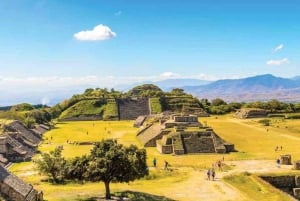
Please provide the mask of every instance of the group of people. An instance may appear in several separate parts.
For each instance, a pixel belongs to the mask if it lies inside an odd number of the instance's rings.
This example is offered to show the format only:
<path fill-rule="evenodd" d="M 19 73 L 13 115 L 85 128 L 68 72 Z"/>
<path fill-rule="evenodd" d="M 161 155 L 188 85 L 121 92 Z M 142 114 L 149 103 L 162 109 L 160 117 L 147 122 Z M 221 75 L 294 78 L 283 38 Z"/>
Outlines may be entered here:
<path fill-rule="evenodd" d="M 276 152 L 283 149 L 283 147 L 281 145 L 280 147 L 278 146 L 275 147 L 275 152 Z"/>
<path fill-rule="evenodd" d="M 207 179 L 210 180 L 214 181 L 216 176 L 215 165 L 217 165 L 217 166 L 220 172 L 221 170 L 222 172 L 222 165 L 223 167 L 222 162 L 223 161 L 219 160 L 217 162 L 212 164 L 212 167 L 207 170 Z M 224 157 L 223 160 L 224 162 Z"/>
<path fill-rule="evenodd" d="M 165 159 L 164 164 L 164 170 L 169 170 L 169 164 Z M 155 158 L 153 158 L 153 167 L 156 167 L 157 165 L 157 159 Z"/>
<path fill-rule="evenodd" d="M 215 168 L 213 167 L 211 168 L 209 168 L 207 172 L 207 179 L 210 180 L 212 179 L 214 182 L 215 178 Z"/>

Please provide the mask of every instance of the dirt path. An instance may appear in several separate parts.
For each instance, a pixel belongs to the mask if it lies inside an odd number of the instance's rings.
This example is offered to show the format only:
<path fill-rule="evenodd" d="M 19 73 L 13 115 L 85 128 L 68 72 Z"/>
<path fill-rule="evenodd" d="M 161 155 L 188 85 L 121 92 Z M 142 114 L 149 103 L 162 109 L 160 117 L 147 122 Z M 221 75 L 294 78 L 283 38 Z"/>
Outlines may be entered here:
<path fill-rule="evenodd" d="M 234 187 L 225 182 L 221 179 L 227 175 L 244 172 L 257 173 L 274 172 L 272 173 L 281 172 L 287 172 L 291 170 L 292 166 L 290 165 L 282 165 L 279 169 L 276 165 L 275 161 L 265 160 L 247 160 L 243 161 L 229 161 L 225 163 L 233 168 L 228 171 L 216 171 L 216 181 L 211 181 L 207 180 L 206 175 L 206 170 L 198 171 L 193 170 L 189 179 L 181 183 L 176 186 L 176 192 L 174 192 L 174 185 L 170 186 L 170 189 L 166 191 L 171 193 L 166 194 L 166 196 L 177 200 L 188 201 L 192 200 L 219 201 L 246 201 L 251 200 L 244 195 L 244 194 Z"/>

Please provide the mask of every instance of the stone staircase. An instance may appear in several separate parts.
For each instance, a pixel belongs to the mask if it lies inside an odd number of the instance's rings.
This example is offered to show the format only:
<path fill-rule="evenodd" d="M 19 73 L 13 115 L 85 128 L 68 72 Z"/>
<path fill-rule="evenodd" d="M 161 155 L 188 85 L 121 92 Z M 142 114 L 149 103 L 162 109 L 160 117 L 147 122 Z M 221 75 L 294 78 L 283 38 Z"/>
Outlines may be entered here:
<path fill-rule="evenodd" d="M 215 153 L 215 148 L 214 141 L 212 137 L 213 136 L 204 136 L 198 137 L 195 135 L 191 135 L 188 137 L 183 135 L 183 140 L 184 148 L 186 153 Z"/>
<path fill-rule="evenodd" d="M 133 120 L 142 115 L 148 115 L 150 114 L 149 99 L 150 98 L 142 98 L 132 99 L 128 98 L 126 99 L 119 99 L 117 100 L 118 106 L 119 120 Z"/>

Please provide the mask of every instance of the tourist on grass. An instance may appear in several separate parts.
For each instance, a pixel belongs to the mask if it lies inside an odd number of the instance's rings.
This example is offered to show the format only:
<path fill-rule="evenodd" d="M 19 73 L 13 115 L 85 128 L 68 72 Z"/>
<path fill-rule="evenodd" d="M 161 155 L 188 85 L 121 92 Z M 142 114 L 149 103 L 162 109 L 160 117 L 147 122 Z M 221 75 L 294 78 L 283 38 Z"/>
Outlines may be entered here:
<path fill-rule="evenodd" d="M 156 167 L 156 162 L 157 162 L 155 157 L 153 160 L 153 166 Z"/>
<path fill-rule="evenodd" d="M 219 169 L 219 171 L 222 171 L 222 164 L 220 160 L 218 160 L 217 165 Z"/>
<path fill-rule="evenodd" d="M 207 179 L 210 180 L 211 170 L 209 168 L 207 171 Z"/>
<path fill-rule="evenodd" d="M 212 179 L 214 182 L 215 176 L 215 169 L 213 168 L 212 167 L 211 172 Z"/>
<path fill-rule="evenodd" d="M 164 163 L 165 161 L 164 170 L 168 170 L 169 163 L 165 160 Z"/>
<path fill-rule="evenodd" d="M 215 177 L 215 169 L 213 167 L 211 171 L 212 180 L 214 181 Z"/>

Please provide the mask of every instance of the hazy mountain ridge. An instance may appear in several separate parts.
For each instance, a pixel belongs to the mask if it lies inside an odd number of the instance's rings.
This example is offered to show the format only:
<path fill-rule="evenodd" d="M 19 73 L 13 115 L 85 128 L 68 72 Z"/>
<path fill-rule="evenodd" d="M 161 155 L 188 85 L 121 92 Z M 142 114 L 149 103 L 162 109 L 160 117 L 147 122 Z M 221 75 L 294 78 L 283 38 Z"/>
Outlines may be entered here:
<path fill-rule="evenodd" d="M 231 79 L 219 80 L 211 83 L 207 85 L 200 86 L 196 86 L 184 87 L 185 91 L 194 95 L 200 98 L 206 98 L 210 99 L 218 97 L 224 99 L 228 101 L 247 101 L 262 100 L 277 99 L 283 101 L 300 101 L 300 79 L 296 79 L 294 78 L 290 79 L 286 78 L 276 77 L 270 74 L 264 74 L 266 75 L 261 75 L 239 79 Z"/>
<path fill-rule="evenodd" d="M 198 86 L 205 85 L 211 83 L 211 81 L 196 79 L 165 79 L 167 80 L 157 81 L 147 81 L 135 83 L 128 85 L 119 85 L 114 88 L 121 91 L 127 91 L 138 85 L 149 84 L 153 84 L 159 87 L 163 90 L 165 91 L 169 91 L 174 88 L 182 88 L 186 86 Z"/>
<path fill-rule="evenodd" d="M 190 93 L 199 98 L 206 98 L 211 99 L 219 97 L 227 101 L 247 101 L 264 100 L 277 99 L 283 101 L 300 101 L 300 76 L 296 76 L 290 79 L 286 78 L 276 77 L 270 74 L 256 76 L 239 79 L 227 79 L 215 81 L 213 82 L 204 80 L 192 79 L 168 79 L 155 82 L 151 81 L 136 83 L 128 85 L 112 86 L 114 89 L 125 92 L 138 85 L 146 84 L 153 84 L 165 91 L 169 91 L 173 88 L 183 88 L 188 93 Z M 54 105 L 66 99 L 75 94 L 82 93 L 87 88 L 94 88 L 98 87 L 102 88 L 102 86 L 82 85 L 74 87 L 46 88 L 42 88 L 35 90 L 28 88 L 23 89 L 15 88 L 8 89 L 4 88 L 0 89 L 0 106 L 7 106 L 25 102 L 32 104 L 41 104 Z"/>

